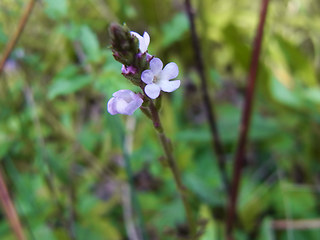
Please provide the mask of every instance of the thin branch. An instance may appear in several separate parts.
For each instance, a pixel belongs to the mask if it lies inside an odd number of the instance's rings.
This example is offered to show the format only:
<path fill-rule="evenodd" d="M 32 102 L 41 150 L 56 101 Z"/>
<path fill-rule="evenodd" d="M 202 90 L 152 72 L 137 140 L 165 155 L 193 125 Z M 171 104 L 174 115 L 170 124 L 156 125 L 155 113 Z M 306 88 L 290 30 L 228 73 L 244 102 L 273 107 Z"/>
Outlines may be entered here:
<path fill-rule="evenodd" d="M 35 4 L 36 0 L 30 0 L 27 6 L 26 7 L 24 12 L 19 22 L 19 24 L 16 30 L 16 31 L 9 42 L 8 43 L 6 47 L 0 63 L 0 76 L 2 72 L 5 64 L 10 55 L 19 39 L 27 22 L 30 16 Z"/>
<path fill-rule="evenodd" d="M 289 220 L 285 219 L 283 220 L 273 220 L 271 224 L 273 229 L 280 230 L 293 229 L 297 230 L 316 229 L 320 229 L 320 219 L 311 219 L 293 220 Z"/>
<path fill-rule="evenodd" d="M 0 169 L 0 199 L 3 209 L 11 227 L 16 236 L 17 240 L 26 240 L 22 226 L 16 210 L 12 200 L 10 197 L 5 181 L 3 177 L 2 171 Z"/>
<path fill-rule="evenodd" d="M 261 8 L 259 24 L 257 29 L 256 36 L 253 46 L 253 50 L 251 59 L 250 70 L 248 78 L 248 84 L 245 99 L 241 122 L 237 148 L 235 158 L 233 176 L 231 190 L 231 195 L 229 199 L 228 207 L 227 224 L 226 228 L 227 240 L 233 240 L 232 234 L 235 218 L 236 207 L 243 165 L 244 165 L 244 161 L 245 149 L 252 112 L 253 100 L 258 69 L 259 57 L 260 56 L 263 33 L 269 0 L 262 0 L 262 4 Z"/>
<path fill-rule="evenodd" d="M 201 80 L 202 101 L 206 110 L 207 118 L 209 124 L 212 137 L 212 141 L 213 149 L 216 155 L 218 160 L 218 164 L 220 171 L 223 183 L 227 191 L 229 191 L 229 184 L 225 164 L 225 157 L 224 152 L 219 133 L 217 126 L 216 118 L 214 112 L 214 108 L 211 103 L 210 98 L 208 93 L 208 89 L 207 82 L 201 49 L 199 39 L 196 30 L 194 18 L 194 14 L 193 10 L 191 6 L 190 0 L 186 0 L 185 3 L 186 8 L 189 19 L 192 37 L 192 42 L 194 51 L 197 70 Z"/>
<path fill-rule="evenodd" d="M 190 204 L 187 198 L 187 193 L 186 188 L 183 183 L 180 171 L 178 167 L 175 159 L 172 152 L 172 148 L 171 144 L 170 139 L 166 137 L 161 122 L 158 111 L 151 99 L 149 102 L 149 107 L 154 127 L 157 131 L 158 136 L 165 154 L 168 165 L 172 173 L 177 189 L 182 201 L 184 208 L 185 212 L 190 235 L 191 239 L 197 239 L 197 229 L 196 222 L 194 218 Z"/>

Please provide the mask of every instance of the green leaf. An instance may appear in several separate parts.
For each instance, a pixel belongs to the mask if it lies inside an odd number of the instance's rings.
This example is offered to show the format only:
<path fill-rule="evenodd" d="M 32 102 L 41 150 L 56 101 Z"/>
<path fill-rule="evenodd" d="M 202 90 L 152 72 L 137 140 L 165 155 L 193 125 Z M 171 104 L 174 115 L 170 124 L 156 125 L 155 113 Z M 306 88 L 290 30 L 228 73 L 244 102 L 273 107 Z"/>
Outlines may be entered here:
<path fill-rule="evenodd" d="M 186 176 L 186 184 L 188 187 L 190 189 L 204 202 L 212 206 L 223 206 L 225 200 L 220 192 L 215 188 L 204 181 L 203 178 L 199 178 L 196 174 L 189 174 L 187 175 Z"/>
<path fill-rule="evenodd" d="M 50 86 L 48 96 L 51 100 L 61 95 L 67 95 L 75 92 L 81 89 L 87 85 L 91 82 L 91 77 L 89 76 L 75 76 L 77 77 L 69 78 L 60 78 L 58 79 Z"/>
<path fill-rule="evenodd" d="M 268 218 L 265 218 L 262 223 L 261 226 L 259 234 L 258 240 L 272 240 L 276 239 L 275 236 L 274 231 L 272 227 L 272 219 Z"/>
<path fill-rule="evenodd" d="M 189 23 L 187 18 L 185 14 L 183 13 L 177 13 L 171 21 L 163 25 L 162 31 L 163 33 L 164 39 L 163 37 L 162 43 L 163 47 L 167 47 L 172 44 L 181 39 L 183 35 L 183 34 L 187 32 L 189 28 Z"/>
<path fill-rule="evenodd" d="M 66 16 L 68 12 L 68 4 L 67 0 L 44 0 L 45 4 L 45 11 L 50 18 L 55 19 L 57 19 Z"/>
<path fill-rule="evenodd" d="M 204 230 L 204 233 L 201 235 L 200 240 L 213 240 L 217 239 L 217 227 L 215 222 L 211 215 L 210 209 L 205 205 L 202 205 L 200 208 L 200 215 L 201 219 L 203 219 L 207 220 L 207 223 Z"/>
<path fill-rule="evenodd" d="M 279 183 L 273 194 L 269 195 L 273 197 L 273 203 L 272 205 L 280 216 L 278 217 L 285 217 L 288 215 L 292 218 L 307 218 L 316 217 L 316 209 L 317 203 L 313 191 L 307 187 L 297 186 L 283 181 Z"/>
<path fill-rule="evenodd" d="M 300 50 L 296 43 L 295 45 L 280 35 L 276 35 L 275 37 L 278 42 L 279 46 L 279 49 L 281 52 L 285 57 L 286 61 L 289 65 L 291 70 L 294 75 L 310 86 L 314 86 L 317 84 L 317 80 L 315 68 L 313 64 L 305 53 Z"/>
<path fill-rule="evenodd" d="M 0 27 L 0 44 L 5 44 L 6 43 L 8 38 L 3 31 L 3 29 L 1 25 Z"/>
<path fill-rule="evenodd" d="M 38 226 L 34 229 L 33 230 L 34 237 L 37 239 L 38 239 L 55 240 L 56 240 L 56 239 L 52 231 L 49 227 L 45 225 L 40 225 L 42 226 Z"/>
<path fill-rule="evenodd" d="M 272 77 L 270 80 L 270 89 L 272 97 L 277 101 L 281 103 L 289 106 L 295 108 L 299 108 L 302 106 L 301 99 L 300 99 L 298 94 L 293 91 L 291 91 L 280 82 L 276 77 Z"/>
<path fill-rule="evenodd" d="M 99 57 L 100 53 L 100 48 L 98 39 L 95 33 L 87 26 L 83 26 L 80 30 L 80 34 L 79 39 L 89 60 L 95 60 Z"/>
<path fill-rule="evenodd" d="M 311 102 L 316 104 L 320 104 L 320 89 L 319 87 L 315 87 L 315 88 L 306 89 L 303 93 L 306 100 L 307 100 Z"/>

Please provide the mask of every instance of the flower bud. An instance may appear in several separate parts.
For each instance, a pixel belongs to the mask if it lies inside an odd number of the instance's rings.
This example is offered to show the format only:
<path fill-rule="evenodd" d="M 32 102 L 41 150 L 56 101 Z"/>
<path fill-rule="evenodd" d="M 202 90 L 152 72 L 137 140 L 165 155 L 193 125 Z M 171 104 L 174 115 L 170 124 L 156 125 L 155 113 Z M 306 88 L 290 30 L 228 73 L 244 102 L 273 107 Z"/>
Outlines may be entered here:
<path fill-rule="evenodd" d="M 137 109 L 142 105 L 143 101 L 139 94 L 136 94 L 130 90 L 119 90 L 113 94 L 113 96 L 108 102 L 108 112 L 113 115 L 117 114 L 132 115 L 136 109 Z"/>
<path fill-rule="evenodd" d="M 118 24 L 114 23 L 113 22 L 110 26 L 109 30 L 110 34 L 112 51 L 114 56 L 116 60 L 126 65 L 131 65 L 134 61 L 135 57 L 139 52 L 139 44 L 138 39 L 132 36 L 129 29 L 125 26 L 122 26 Z"/>

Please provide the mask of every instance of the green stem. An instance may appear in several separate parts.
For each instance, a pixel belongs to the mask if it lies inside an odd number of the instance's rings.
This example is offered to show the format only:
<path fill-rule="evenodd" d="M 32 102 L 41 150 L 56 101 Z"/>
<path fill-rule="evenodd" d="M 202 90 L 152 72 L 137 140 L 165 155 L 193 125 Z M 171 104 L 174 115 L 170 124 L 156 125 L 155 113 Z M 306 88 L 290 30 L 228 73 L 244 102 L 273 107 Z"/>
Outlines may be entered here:
<path fill-rule="evenodd" d="M 192 211 L 187 199 L 187 195 L 186 188 L 183 184 L 181 179 L 181 174 L 174 158 L 170 141 L 166 136 L 163 130 L 158 111 L 155 106 L 151 99 L 149 103 L 149 108 L 151 113 L 151 117 L 154 126 L 157 131 L 158 136 L 160 140 L 168 162 L 169 167 L 172 173 L 180 196 L 182 200 L 185 212 L 190 233 L 191 239 L 196 239 L 196 223 L 192 215 Z"/>
<path fill-rule="evenodd" d="M 141 208 L 139 201 L 137 197 L 137 193 L 134 186 L 132 168 L 131 170 L 130 158 L 129 154 L 124 147 L 124 152 L 125 168 L 128 179 L 129 187 L 131 192 L 130 197 L 131 195 L 131 201 L 134 206 L 135 212 L 137 214 L 139 229 L 140 227 L 142 238 L 144 240 L 148 240 L 148 237 L 146 231 L 145 224 Z"/>

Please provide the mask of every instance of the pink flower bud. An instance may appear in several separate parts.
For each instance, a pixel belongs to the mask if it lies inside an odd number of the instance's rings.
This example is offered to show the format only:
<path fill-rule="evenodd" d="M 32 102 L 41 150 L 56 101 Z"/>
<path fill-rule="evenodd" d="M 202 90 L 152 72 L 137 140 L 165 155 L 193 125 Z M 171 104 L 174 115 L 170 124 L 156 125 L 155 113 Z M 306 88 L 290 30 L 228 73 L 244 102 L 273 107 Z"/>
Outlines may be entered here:
<path fill-rule="evenodd" d="M 120 114 L 128 115 L 132 115 L 136 109 L 137 109 L 142 105 L 143 101 L 139 95 L 140 94 L 136 94 L 130 90 L 119 90 L 113 94 L 113 97 L 109 100 L 107 105 L 108 111 L 111 115 Z"/>

